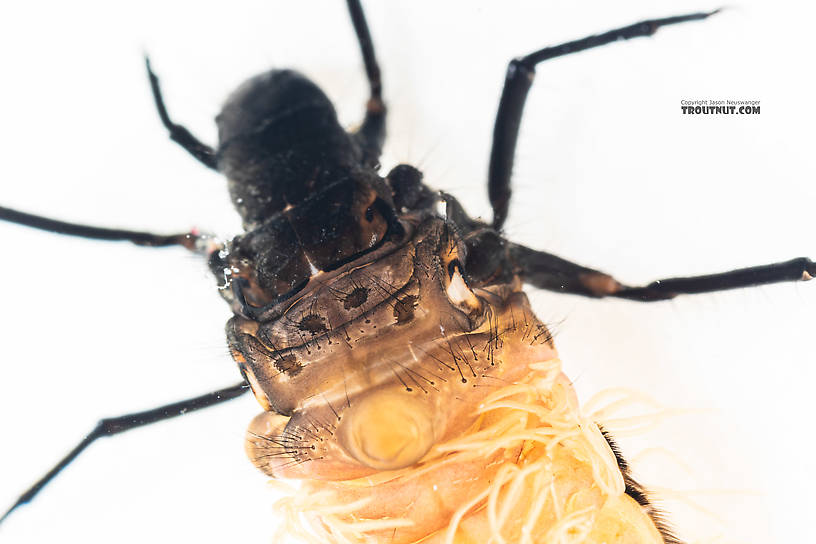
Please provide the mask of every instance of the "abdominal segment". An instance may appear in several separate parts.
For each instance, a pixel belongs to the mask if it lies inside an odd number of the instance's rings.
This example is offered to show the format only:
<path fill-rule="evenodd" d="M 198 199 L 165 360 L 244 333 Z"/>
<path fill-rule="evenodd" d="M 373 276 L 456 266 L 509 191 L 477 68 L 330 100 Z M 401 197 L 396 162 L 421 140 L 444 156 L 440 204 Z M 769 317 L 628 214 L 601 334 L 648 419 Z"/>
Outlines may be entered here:
<path fill-rule="evenodd" d="M 443 396 L 441 390 L 426 394 L 397 387 L 377 390 L 399 392 L 416 402 L 420 423 L 384 428 L 376 410 L 362 410 L 358 415 L 372 419 L 356 422 L 358 431 L 374 442 L 397 435 L 397 442 L 421 457 L 407 466 L 378 470 L 374 466 L 354 471 L 340 460 L 345 454 L 343 431 L 345 413 L 321 426 L 291 425 L 296 418 L 262 413 L 248 428 L 247 451 L 257 466 L 272 476 L 304 479 L 300 492 L 278 503 L 286 518 L 289 532 L 312 538 L 314 542 L 433 543 L 455 544 L 497 542 L 518 543 L 664 543 L 646 511 L 628 495 L 614 455 L 596 424 L 582 417 L 571 385 L 562 372 L 555 352 L 545 343 L 530 342 L 518 325 L 503 331 L 503 342 L 495 355 L 501 363 L 493 376 L 487 368 L 479 367 L 476 387 L 461 384 L 441 402 L 433 402 L 434 395 Z M 323 451 L 324 458 L 300 462 L 302 447 Z M 366 401 L 363 394 L 345 412 Z M 516 306 L 514 315 L 531 318 Z M 500 321 L 510 318 L 508 310 L 500 316 Z M 397 413 L 411 406 L 395 406 Z M 388 402 L 378 408 L 388 413 Z M 429 415 L 430 430 L 423 418 Z"/>

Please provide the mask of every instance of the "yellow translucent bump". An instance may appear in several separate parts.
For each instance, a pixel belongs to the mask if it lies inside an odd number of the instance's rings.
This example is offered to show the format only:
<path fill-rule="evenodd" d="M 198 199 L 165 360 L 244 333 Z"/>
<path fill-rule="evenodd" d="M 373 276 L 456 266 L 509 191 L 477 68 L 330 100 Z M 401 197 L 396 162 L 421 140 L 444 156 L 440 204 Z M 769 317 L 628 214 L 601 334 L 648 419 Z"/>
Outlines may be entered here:
<path fill-rule="evenodd" d="M 380 390 L 355 401 L 344 413 L 338 431 L 340 443 L 349 454 L 364 465 L 380 470 L 394 470 L 409 466 L 420 460 L 428 451 L 434 443 L 433 415 L 427 405 L 417 402 L 415 394 L 402 390 Z"/>

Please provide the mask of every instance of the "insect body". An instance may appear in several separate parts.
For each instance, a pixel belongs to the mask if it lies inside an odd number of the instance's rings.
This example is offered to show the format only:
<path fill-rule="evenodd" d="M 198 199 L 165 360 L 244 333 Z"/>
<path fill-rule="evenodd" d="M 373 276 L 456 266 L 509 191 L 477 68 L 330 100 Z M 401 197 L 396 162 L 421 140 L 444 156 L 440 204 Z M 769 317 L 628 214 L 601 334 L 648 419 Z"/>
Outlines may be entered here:
<path fill-rule="evenodd" d="M 342 220 L 338 224 L 355 228 L 351 233 L 345 232 L 324 247 L 320 243 L 302 244 L 309 250 L 303 252 L 304 258 L 297 260 L 298 253 L 286 254 L 285 250 L 292 246 L 279 247 L 276 255 L 271 257 L 262 251 L 247 256 L 242 253 L 250 253 L 252 238 L 266 234 L 269 242 L 287 242 L 286 234 L 274 229 L 271 233 L 251 232 L 234 245 L 223 257 L 215 253 L 214 258 L 226 259 L 226 269 L 223 262 L 215 262 L 214 268 L 222 273 L 225 269 L 239 279 L 230 281 L 230 289 L 225 292 L 239 316 L 238 320 L 259 321 L 269 320 L 276 310 L 274 305 L 278 296 L 286 296 L 291 290 L 300 293 L 312 287 L 302 285 L 313 275 L 312 266 L 329 274 L 340 274 L 348 272 L 349 277 L 355 273 L 341 269 L 353 261 L 344 262 L 344 255 L 372 254 L 384 248 L 386 237 L 413 236 L 412 231 L 406 225 L 401 228 L 388 214 L 388 206 L 377 206 L 380 193 L 376 191 L 377 178 L 371 177 L 375 190 L 355 183 L 346 183 L 342 188 L 341 195 L 347 198 L 346 205 L 340 207 L 341 211 L 350 211 L 348 217 L 354 221 Z M 314 337 L 325 339 L 324 329 L 337 322 L 325 319 L 325 315 L 310 312 L 307 307 L 293 316 L 286 315 L 284 320 L 276 316 L 271 319 L 282 326 L 287 325 L 290 334 L 299 340 L 305 351 L 329 348 Z M 381 268 L 376 276 L 363 274 L 358 279 L 350 278 L 347 284 L 337 287 L 337 291 L 330 293 L 338 312 L 354 310 L 366 303 L 374 281 L 372 277 L 380 278 L 389 269 Z M 401 302 L 389 307 L 390 318 L 395 321 L 389 325 L 400 325 L 400 318 L 412 311 L 412 303 Z M 441 267 L 437 277 L 453 283 L 457 271 L 462 275 L 462 262 L 458 265 Z M 299 361 L 285 360 L 285 356 L 277 359 L 282 373 L 297 374 Z M 240 341 L 234 337 L 233 347 L 246 359 L 251 352 L 251 340 Z M 252 209 L 244 212 L 245 221 L 252 230 L 259 221 L 251 215 Z M 276 210 L 296 214 L 304 210 L 297 205 L 286 211 L 285 206 L 278 205 Z M 239 206 L 246 203 L 245 195 L 234 193 L 234 199 Z M 382 291 L 390 291 L 396 283 L 393 278 L 388 278 L 388 283 Z M 267 332 L 267 346 L 279 342 L 269 340 L 276 331 Z M 274 406 L 278 411 L 285 412 L 292 409 L 279 404 Z M 301 216 L 288 220 L 284 226 L 297 223 Z M 248 260 L 249 265 L 245 270 L 241 267 L 242 259 Z M 333 195 L 332 203 L 341 202 L 340 195 Z M 282 259 L 286 268 L 286 274 L 280 273 Z M 280 398 L 269 398 L 267 403 L 280 402 Z M 469 267 L 471 276 L 475 276 L 475 265 Z M 264 249 L 270 248 L 265 240 L 260 246 Z M 307 232 L 313 225 L 304 221 Z M 352 244 L 344 249 L 339 242 Z M 460 303 L 467 302 L 467 298 L 458 297 Z M 318 207 L 318 215 L 322 215 L 325 210 Z M 258 380 L 257 371 L 253 371 L 254 379 Z M 459 223 L 460 228 L 465 222 L 463 218 Z M 234 326 L 232 331 L 238 331 L 240 327 Z M 328 255 L 320 255 L 324 251 L 329 251 Z M 270 360 L 275 360 L 274 350 Z M 384 267 L 386 263 L 376 260 Z M 273 224 L 270 229 L 278 227 Z"/>

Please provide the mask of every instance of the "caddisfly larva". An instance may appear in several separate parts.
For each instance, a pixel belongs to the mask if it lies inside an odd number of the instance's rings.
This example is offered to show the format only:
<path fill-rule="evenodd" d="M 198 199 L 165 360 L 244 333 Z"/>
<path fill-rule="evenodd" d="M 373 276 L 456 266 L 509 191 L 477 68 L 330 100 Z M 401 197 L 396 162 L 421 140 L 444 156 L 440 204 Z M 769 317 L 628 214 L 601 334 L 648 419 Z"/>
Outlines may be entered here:
<path fill-rule="evenodd" d="M 574 32 L 563 36 L 566 38 L 583 35 L 581 34 L 586 31 L 580 28 L 576 28 Z M 162 63 L 162 72 L 166 74 L 166 77 L 174 77 L 170 70 L 164 67 L 164 63 Z M 104 368 L 106 372 L 114 370 L 110 367 L 115 366 L 115 363 L 108 361 Z M 638 16 L 634 16 L 625 19 L 621 19 L 620 22 L 623 23 L 628 22 L 628 20 L 634 20 L 638 19 Z M 601 24 L 597 24 L 592 26 L 591 28 L 604 28 L 610 25 Z M 640 310 L 630 310 L 628 305 L 627 308 L 618 310 L 622 312 L 627 312 L 631 311 L 640 312 Z M 712 269 L 713 268 L 709 266 L 699 270 L 702 272 Z M 194 388 L 189 392 L 194 393 L 202 389 L 201 387 L 197 388 Z M 163 266 L 163 262 L 161 265 L 161 259 L 158 258 L 156 267 Z M 95 285 L 97 289 L 101 289 L 99 285 L 99 280 L 95 280 Z M 517 48 L 517 50 L 510 53 L 515 53 L 525 50 L 522 48 Z M 162 370 L 163 369 L 170 366 L 169 363 L 161 366 Z M 168 233 L 173 231 L 173 227 L 168 227 L 167 229 Z M 648 279 L 655 275 L 647 275 L 642 279 Z M 72 283 L 75 285 L 78 285 L 82 283 L 78 280 Z M 102 289 L 104 292 L 111 292 L 112 288 L 108 289 Z M 130 326 L 127 330 L 136 330 L 135 327 Z M 540 42 L 538 42 L 532 46 L 534 47 L 540 45 Z M 157 277 L 157 280 L 152 282 L 154 285 L 159 282 Z M 172 396 L 164 399 L 165 401 L 170 399 L 174 397 Z M 98 413 L 98 408 L 93 417 L 95 418 Z M 153 53 L 158 54 L 160 53 L 157 49 Z M 85 430 L 84 425 L 80 425 L 83 431 Z M 380 44 L 382 43 L 382 39 L 377 39 Z M 610 58 L 614 58 L 614 55 L 610 53 Z M 542 81 L 538 81 L 536 85 L 540 85 Z M 375 35 L 377 35 L 377 31 L 378 30 L 374 29 Z M 139 222 L 134 222 L 134 228 L 138 223 Z M 118 356 L 120 356 L 120 353 L 113 352 Z M 105 222 L 100 220 L 99 223 L 104 224 Z M 130 374 L 134 374 L 134 370 L 128 373 Z M 745 262 L 745 264 L 751 264 L 750 260 L 749 262 Z M 28 302 L 31 303 L 31 300 L 29 296 Z M 539 79 L 543 80 L 544 78 L 540 76 Z M 530 124 L 528 120 L 527 126 L 529 127 Z M 283 64 L 282 62 L 280 63 L 276 62 L 276 64 Z M 180 113 L 178 117 L 183 117 Z M 202 221 L 199 218 L 197 221 L 198 222 Z M 552 41 L 548 39 L 543 41 Z M 605 266 L 606 269 L 611 267 Z M 666 271 L 671 272 L 671 269 Z M 174 357 L 175 360 L 179 357 Z M 188 223 L 186 220 L 184 224 Z M 151 46 L 151 52 L 153 49 Z M 131 369 L 135 367 L 129 367 Z M 660 40 L 655 40 L 656 42 Z M 538 129 L 543 131 L 543 129 Z M 86 354 L 86 358 L 88 357 Z M 175 108 L 174 111 L 175 114 Z"/>

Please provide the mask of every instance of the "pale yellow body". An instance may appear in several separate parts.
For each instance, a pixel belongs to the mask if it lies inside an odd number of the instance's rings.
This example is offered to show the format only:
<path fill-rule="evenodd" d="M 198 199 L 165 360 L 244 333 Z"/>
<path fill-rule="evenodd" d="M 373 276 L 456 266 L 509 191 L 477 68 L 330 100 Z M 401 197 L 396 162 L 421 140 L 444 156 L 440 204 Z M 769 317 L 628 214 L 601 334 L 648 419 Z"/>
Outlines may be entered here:
<path fill-rule="evenodd" d="M 308 480 L 298 494 L 279 503 L 290 523 L 286 530 L 317 542 L 460 544 L 512 543 L 547 544 L 595 543 L 600 544 L 663 544 L 663 539 L 645 510 L 624 492 L 624 485 L 614 455 L 595 424 L 581 417 L 572 387 L 560 371 L 558 359 L 536 366 L 528 380 L 498 390 L 485 401 L 477 424 L 461 437 L 435 448 L 421 463 L 403 470 L 378 473 L 374 476 L 348 481 Z"/>

